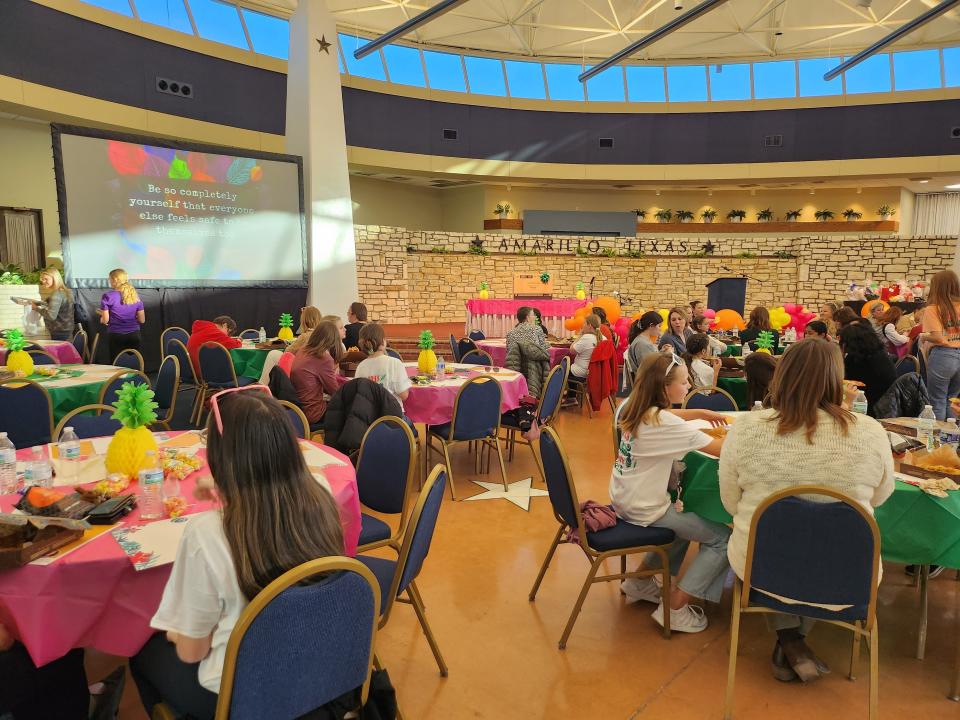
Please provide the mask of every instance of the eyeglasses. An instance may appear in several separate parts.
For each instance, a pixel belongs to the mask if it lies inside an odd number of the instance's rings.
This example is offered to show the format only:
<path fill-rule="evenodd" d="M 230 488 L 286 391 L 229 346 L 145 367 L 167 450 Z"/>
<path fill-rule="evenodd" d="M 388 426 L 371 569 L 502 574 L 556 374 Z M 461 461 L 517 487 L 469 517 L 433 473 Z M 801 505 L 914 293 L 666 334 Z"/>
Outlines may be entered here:
<path fill-rule="evenodd" d="M 223 436 L 223 426 L 218 404 L 220 399 L 229 394 L 242 391 L 257 390 L 266 392 L 268 396 L 273 396 L 270 390 L 267 386 L 260 384 L 251 384 L 251 385 L 235 387 L 223 390 L 211 396 L 209 400 L 211 408 L 219 434 Z"/>
<path fill-rule="evenodd" d="M 676 353 L 671 353 L 671 362 L 667 367 L 665 373 L 665 377 L 668 376 L 672 369 L 675 367 L 681 366 L 683 363 L 682 359 L 675 354 Z"/>

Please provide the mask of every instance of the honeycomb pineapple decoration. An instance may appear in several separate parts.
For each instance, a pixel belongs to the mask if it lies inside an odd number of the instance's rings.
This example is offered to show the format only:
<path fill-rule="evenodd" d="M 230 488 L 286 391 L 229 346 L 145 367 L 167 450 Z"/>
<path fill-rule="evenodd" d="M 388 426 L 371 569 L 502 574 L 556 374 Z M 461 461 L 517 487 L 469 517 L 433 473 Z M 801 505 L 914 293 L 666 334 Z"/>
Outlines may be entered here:
<path fill-rule="evenodd" d="M 580 300 L 584 300 L 586 297 L 586 295 L 583 282 L 578 282 L 576 286 L 576 291 L 575 295 L 576 299 Z"/>
<path fill-rule="evenodd" d="M 485 281 L 481 281 L 479 288 L 479 298 L 485 300 L 489 298 L 489 284 Z"/>
<path fill-rule="evenodd" d="M 420 332 L 418 345 L 420 352 L 418 358 L 418 368 L 421 374 L 431 375 L 435 372 L 437 364 L 437 358 L 433 349 L 435 342 L 433 334 L 430 330 Z"/>
<path fill-rule="evenodd" d="M 34 370 L 34 363 L 30 354 L 25 351 L 26 341 L 21 331 L 17 329 L 7 330 L 5 334 L 7 351 L 6 364 L 8 370 L 24 376 L 28 376 L 32 374 Z"/>
<path fill-rule="evenodd" d="M 122 385 L 118 393 L 118 400 L 112 404 L 116 409 L 112 418 L 121 422 L 123 426 L 114 435 L 108 447 L 105 464 L 109 473 L 119 473 L 135 480 L 140 469 L 146 466 L 146 455 L 148 451 L 157 451 L 157 444 L 148 426 L 156 420 L 154 394 L 148 386 L 127 382 Z"/>
<path fill-rule="evenodd" d="M 291 314 L 287 313 L 283 313 L 280 317 L 279 324 L 280 328 L 278 334 L 278 339 L 286 341 L 290 341 L 294 339 L 293 329 L 292 331 L 293 320 Z"/>
<path fill-rule="evenodd" d="M 760 332 L 759 332 L 756 340 L 754 344 L 756 348 L 755 352 L 773 355 L 773 332 L 764 330 Z"/>

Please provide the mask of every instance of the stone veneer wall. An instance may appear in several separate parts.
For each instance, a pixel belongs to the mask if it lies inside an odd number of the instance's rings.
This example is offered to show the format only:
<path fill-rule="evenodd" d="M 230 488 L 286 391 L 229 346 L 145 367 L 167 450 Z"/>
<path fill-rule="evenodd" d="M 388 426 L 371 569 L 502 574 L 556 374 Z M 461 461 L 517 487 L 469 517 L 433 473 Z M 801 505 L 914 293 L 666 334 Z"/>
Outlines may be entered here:
<path fill-rule="evenodd" d="M 827 300 L 843 300 L 849 282 L 873 279 L 881 282 L 927 278 L 935 271 L 952 267 L 957 238 L 929 238 L 867 237 L 841 235 L 789 238 L 767 237 L 656 237 L 632 238 L 548 237 L 417 231 L 376 226 L 355 227 L 360 299 L 367 304 L 371 318 L 394 322 L 451 322 L 465 319 L 464 301 L 476 296 L 480 281 L 488 281 L 493 298 L 511 298 L 514 272 L 549 272 L 554 280 L 554 294 L 559 297 L 573 297 L 577 281 L 586 283 L 595 276 L 595 296 L 619 292 L 630 300 L 627 309 L 672 307 L 696 298 L 706 299 L 705 283 L 718 277 L 743 274 L 749 276 L 747 307 L 797 301 L 813 307 Z M 474 238 L 482 239 L 488 256 L 468 252 Z M 713 254 L 701 257 L 694 256 L 707 241 L 713 245 Z M 643 257 L 625 257 L 626 252 L 636 252 L 641 242 Z M 578 245 L 588 252 L 586 256 L 571 254 Z M 756 257 L 736 257 L 742 253 L 752 253 Z M 773 256 L 778 250 L 788 257 Z"/>

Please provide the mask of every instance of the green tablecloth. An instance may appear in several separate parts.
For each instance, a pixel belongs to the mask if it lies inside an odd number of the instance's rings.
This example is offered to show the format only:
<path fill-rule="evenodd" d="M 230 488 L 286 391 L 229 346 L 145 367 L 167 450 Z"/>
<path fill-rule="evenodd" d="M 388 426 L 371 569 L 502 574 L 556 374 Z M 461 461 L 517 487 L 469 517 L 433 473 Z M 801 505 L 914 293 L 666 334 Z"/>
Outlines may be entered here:
<path fill-rule="evenodd" d="M 720 356 L 731 356 L 738 357 L 742 355 L 742 345 L 728 344 L 725 352 Z"/>
<path fill-rule="evenodd" d="M 258 380 L 261 376 L 266 358 L 270 350 L 265 350 L 253 348 L 241 348 L 239 349 L 232 349 L 229 351 L 237 375 L 247 377 Z"/>
<path fill-rule="evenodd" d="M 98 402 L 101 390 L 106 381 L 116 372 L 123 368 L 99 365 L 59 365 L 61 372 L 54 378 L 33 374 L 29 379 L 36 381 L 49 393 L 52 402 L 54 422 L 56 423 L 70 411 L 87 404 L 94 404 Z"/>
<path fill-rule="evenodd" d="M 875 510 L 875 516 L 881 533 L 882 555 L 885 560 L 907 564 L 933 564 L 960 569 L 960 491 L 951 493 L 944 499 L 934 497 L 909 484 L 897 481 L 894 492 L 886 502 Z M 732 518 L 723 507 L 719 496 L 718 461 L 700 453 L 689 453 L 684 459 L 687 469 L 684 475 L 682 496 L 685 512 L 693 512 L 707 519 L 722 523 L 732 523 Z"/>
<path fill-rule="evenodd" d="M 741 377 L 719 377 L 717 383 L 719 387 L 726 391 L 732 396 L 740 410 L 749 410 L 747 399 L 747 387 L 745 378 Z"/>

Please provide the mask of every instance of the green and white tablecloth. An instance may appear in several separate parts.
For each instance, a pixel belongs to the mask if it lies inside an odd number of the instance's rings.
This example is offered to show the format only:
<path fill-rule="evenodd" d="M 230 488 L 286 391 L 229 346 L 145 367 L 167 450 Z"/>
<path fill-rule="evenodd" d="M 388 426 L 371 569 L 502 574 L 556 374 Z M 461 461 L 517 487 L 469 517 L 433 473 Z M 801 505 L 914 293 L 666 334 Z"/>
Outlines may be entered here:
<path fill-rule="evenodd" d="M 875 516 L 881 533 L 882 555 L 885 560 L 906 564 L 927 565 L 940 565 L 952 568 L 960 568 L 960 491 L 949 492 L 947 498 L 941 499 L 922 492 L 918 487 L 897 480 L 894 492 L 883 505 L 875 509 Z M 684 458 L 687 468 L 684 474 L 682 498 L 685 512 L 692 512 L 712 521 L 729 524 L 733 520 L 723 507 L 719 494 L 718 461 L 701 453 L 690 453 Z"/>
<path fill-rule="evenodd" d="M 271 351 L 255 348 L 242 348 L 238 349 L 231 349 L 229 351 L 237 376 L 243 376 L 258 380 L 261 376 L 267 355 Z"/>
<path fill-rule="evenodd" d="M 127 369 L 110 365 L 59 365 L 57 376 L 51 377 L 35 373 L 27 378 L 38 383 L 46 389 L 51 398 L 55 424 L 70 411 L 82 406 L 97 403 L 103 386 L 116 372 Z"/>
<path fill-rule="evenodd" d="M 718 387 L 726 391 L 732 396 L 740 410 L 749 410 L 747 399 L 747 387 L 745 377 L 719 377 L 717 383 Z"/>

